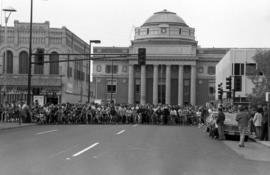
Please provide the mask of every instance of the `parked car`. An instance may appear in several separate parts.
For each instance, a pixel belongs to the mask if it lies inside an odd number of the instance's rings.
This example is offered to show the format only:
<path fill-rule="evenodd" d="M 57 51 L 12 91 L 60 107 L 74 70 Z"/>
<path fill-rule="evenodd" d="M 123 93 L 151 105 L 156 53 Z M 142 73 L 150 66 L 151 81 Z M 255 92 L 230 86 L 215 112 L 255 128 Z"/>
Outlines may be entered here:
<path fill-rule="evenodd" d="M 225 113 L 224 130 L 224 134 L 226 139 L 233 136 L 234 137 L 239 137 L 240 135 L 239 129 L 238 128 L 238 124 L 236 120 L 236 114 L 238 113 Z M 219 112 L 215 111 L 213 113 L 212 111 L 206 119 L 206 127 L 208 132 L 211 137 L 215 136 L 216 128 L 215 123 L 218 113 Z M 249 128 L 246 132 L 246 136 L 245 140 L 248 140 L 249 132 Z"/>
<path fill-rule="evenodd" d="M 236 114 L 238 113 L 225 113 L 225 119 L 224 126 L 225 124 L 224 130 L 224 134 L 226 138 L 229 136 L 235 136 L 239 137 L 240 135 L 240 134 L 237 121 L 236 120 Z M 245 141 L 246 140 L 248 140 L 248 137 L 250 133 L 249 131 L 251 130 L 247 129 L 245 136 L 246 135 Z"/>

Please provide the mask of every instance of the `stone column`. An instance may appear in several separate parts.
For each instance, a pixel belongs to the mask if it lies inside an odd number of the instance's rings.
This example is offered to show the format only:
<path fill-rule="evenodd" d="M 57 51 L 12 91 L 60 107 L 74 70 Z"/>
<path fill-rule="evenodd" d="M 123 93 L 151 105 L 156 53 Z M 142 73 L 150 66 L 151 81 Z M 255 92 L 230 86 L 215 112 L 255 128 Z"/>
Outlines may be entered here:
<path fill-rule="evenodd" d="M 158 65 L 154 65 L 153 74 L 153 103 L 154 105 L 158 104 Z"/>
<path fill-rule="evenodd" d="M 183 66 L 181 65 L 179 65 L 178 78 L 178 103 L 179 105 L 183 105 Z"/>
<path fill-rule="evenodd" d="M 134 104 L 134 67 L 133 65 L 129 65 L 129 76 L 128 83 L 129 81 L 128 88 L 128 103 L 130 104 Z"/>
<path fill-rule="evenodd" d="M 166 92 L 165 103 L 167 104 L 171 104 L 171 65 L 166 65 Z"/>
<path fill-rule="evenodd" d="M 145 95 L 146 91 L 146 67 L 145 65 L 141 65 L 141 79 L 140 94 L 140 102 L 141 104 L 145 104 L 146 102 L 146 93 Z"/>
<path fill-rule="evenodd" d="M 195 105 L 196 103 L 196 67 L 195 65 L 193 66 L 192 64 L 191 69 L 191 84 L 190 91 L 191 89 L 190 94 L 191 94 L 190 97 L 190 101 L 191 105 Z"/>

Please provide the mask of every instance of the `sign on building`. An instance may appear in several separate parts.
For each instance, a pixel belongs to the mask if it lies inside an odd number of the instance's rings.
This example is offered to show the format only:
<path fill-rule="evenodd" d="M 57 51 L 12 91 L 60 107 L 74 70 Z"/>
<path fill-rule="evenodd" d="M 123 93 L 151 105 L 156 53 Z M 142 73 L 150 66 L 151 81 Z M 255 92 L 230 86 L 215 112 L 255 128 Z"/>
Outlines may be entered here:
<path fill-rule="evenodd" d="M 44 96 L 33 96 L 33 101 L 35 104 L 36 100 L 40 106 L 44 106 Z"/>

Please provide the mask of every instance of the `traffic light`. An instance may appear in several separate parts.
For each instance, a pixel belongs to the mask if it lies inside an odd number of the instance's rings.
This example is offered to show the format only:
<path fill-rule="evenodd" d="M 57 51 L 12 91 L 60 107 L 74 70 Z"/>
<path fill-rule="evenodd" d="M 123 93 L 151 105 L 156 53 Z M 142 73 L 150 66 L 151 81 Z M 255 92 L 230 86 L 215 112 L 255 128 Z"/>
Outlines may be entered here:
<path fill-rule="evenodd" d="M 138 48 L 138 64 L 141 65 L 145 65 L 146 63 L 146 48 Z"/>
<path fill-rule="evenodd" d="M 219 84 L 218 85 L 218 99 L 221 100 L 222 100 L 223 92 L 222 83 L 221 83 Z"/>
<path fill-rule="evenodd" d="M 37 48 L 36 52 L 35 59 L 36 64 L 41 65 L 45 64 L 44 63 L 44 49 L 42 48 Z"/>
<path fill-rule="evenodd" d="M 226 89 L 230 91 L 231 91 L 232 87 L 232 77 L 230 76 L 231 77 L 227 77 L 226 80 Z"/>

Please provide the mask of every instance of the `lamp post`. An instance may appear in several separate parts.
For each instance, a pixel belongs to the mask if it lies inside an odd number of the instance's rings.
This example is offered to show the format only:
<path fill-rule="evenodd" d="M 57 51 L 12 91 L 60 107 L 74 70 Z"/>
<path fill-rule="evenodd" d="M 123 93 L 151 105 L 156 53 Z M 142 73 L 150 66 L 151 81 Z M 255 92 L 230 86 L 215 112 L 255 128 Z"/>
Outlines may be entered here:
<path fill-rule="evenodd" d="M 8 49 L 7 32 L 7 24 L 10 16 L 12 12 L 16 12 L 16 10 L 12 7 L 8 7 L 3 9 L 5 16 L 5 36 L 4 40 L 5 44 L 5 51 L 4 62 L 5 64 L 3 66 L 3 72 L 5 76 L 4 85 L 3 91 L 4 91 L 3 103 L 5 104 L 6 98 L 6 89 L 7 73 L 7 69 Z"/>
<path fill-rule="evenodd" d="M 113 85 L 113 77 L 114 79 L 113 75 L 114 71 L 113 66 L 113 60 L 112 58 L 111 67 L 111 79 L 110 88 L 111 86 L 110 91 L 111 91 L 110 96 L 110 103 L 113 104 L 113 99 L 112 101 L 113 93 L 113 87 L 112 89 Z"/>
<path fill-rule="evenodd" d="M 90 40 L 89 45 L 89 54 L 88 69 L 88 101 L 86 102 L 90 103 L 91 93 L 90 95 L 91 91 L 90 92 L 91 88 L 90 84 L 91 78 L 90 79 L 91 75 L 90 77 L 91 71 L 91 43 L 95 43 L 98 44 L 102 42 L 99 40 Z"/>
<path fill-rule="evenodd" d="M 31 61 L 32 55 L 32 27 L 33 23 L 32 25 L 33 15 L 33 0 L 31 0 L 30 9 L 30 29 L 29 33 L 30 31 L 29 44 L 29 49 L 28 66 L 28 80 L 27 97 L 27 105 L 30 106 L 31 104 L 31 72 L 32 66 L 31 68 L 32 59 Z"/>

